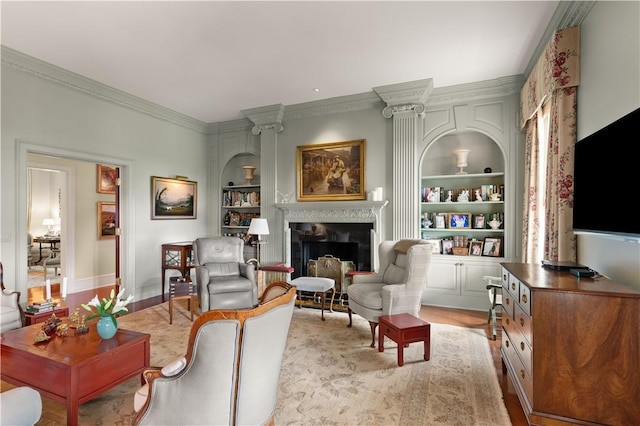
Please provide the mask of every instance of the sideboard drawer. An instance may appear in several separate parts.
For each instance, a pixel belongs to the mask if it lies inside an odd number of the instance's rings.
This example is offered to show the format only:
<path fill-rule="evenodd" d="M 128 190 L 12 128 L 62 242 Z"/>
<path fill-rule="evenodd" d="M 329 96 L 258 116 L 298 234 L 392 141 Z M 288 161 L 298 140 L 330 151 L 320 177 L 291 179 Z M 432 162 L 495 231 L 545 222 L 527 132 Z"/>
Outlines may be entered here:
<path fill-rule="evenodd" d="M 531 316 L 531 290 L 525 285 L 520 283 L 519 288 L 519 296 L 518 303 L 522 308 L 527 315 Z"/>
<path fill-rule="evenodd" d="M 524 312 L 520 304 L 516 304 L 515 308 L 515 312 L 514 319 L 516 326 L 530 345 L 534 344 L 531 331 L 532 327 L 532 318 Z"/>

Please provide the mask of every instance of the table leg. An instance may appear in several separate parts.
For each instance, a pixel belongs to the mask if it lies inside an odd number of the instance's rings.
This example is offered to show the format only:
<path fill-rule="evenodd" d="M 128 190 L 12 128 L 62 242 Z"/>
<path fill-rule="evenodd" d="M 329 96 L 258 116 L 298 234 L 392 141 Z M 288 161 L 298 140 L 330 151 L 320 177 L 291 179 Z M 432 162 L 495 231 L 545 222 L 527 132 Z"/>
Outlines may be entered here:
<path fill-rule="evenodd" d="M 426 336 L 424 342 L 424 360 L 427 361 L 430 359 L 430 324 L 426 326 Z"/>
<path fill-rule="evenodd" d="M 384 327 L 380 326 L 378 332 L 378 351 L 380 352 L 384 352 L 384 335 L 383 328 Z"/>
<path fill-rule="evenodd" d="M 405 345 L 404 340 L 404 334 L 402 331 L 399 336 L 399 340 L 397 345 L 398 347 L 398 365 L 401 366 L 404 364 L 403 353 Z"/>
<path fill-rule="evenodd" d="M 67 397 L 66 406 L 67 404 L 67 426 L 77 426 L 78 422 L 78 412 L 79 410 L 77 388 L 74 392 L 73 389 Z"/>

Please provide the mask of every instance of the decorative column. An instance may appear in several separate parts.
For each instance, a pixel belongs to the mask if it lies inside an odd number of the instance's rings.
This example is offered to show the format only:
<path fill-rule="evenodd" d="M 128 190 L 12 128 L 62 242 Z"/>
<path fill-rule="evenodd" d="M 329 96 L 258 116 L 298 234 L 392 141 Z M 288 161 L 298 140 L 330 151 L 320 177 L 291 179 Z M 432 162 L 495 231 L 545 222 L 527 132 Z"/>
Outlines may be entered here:
<path fill-rule="evenodd" d="M 393 220 L 392 239 L 411 238 L 420 238 L 420 187 L 421 183 L 420 154 L 416 149 L 421 133 L 422 122 L 421 118 L 424 114 L 426 100 L 433 89 L 432 79 L 426 79 L 417 81 L 373 88 L 373 89 L 387 105 L 382 114 L 386 118 L 393 118 L 393 182 L 391 202 Z"/>
<path fill-rule="evenodd" d="M 275 230 L 263 239 L 265 243 L 261 247 L 262 264 L 267 264 L 282 261 L 285 257 L 284 250 L 283 235 L 276 230 L 282 229 L 282 220 L 276 213 L 275 205 L 276 201 L 277 163 L 277 134 L 283 130 L 282 121 L 285 107 L 281 104 L 243 110 L 244 115 L 255 124 L 251 131 L 255 135 L 260 135 L 261 195 L 261 217 L 267 219 L 270 229 Z"/>

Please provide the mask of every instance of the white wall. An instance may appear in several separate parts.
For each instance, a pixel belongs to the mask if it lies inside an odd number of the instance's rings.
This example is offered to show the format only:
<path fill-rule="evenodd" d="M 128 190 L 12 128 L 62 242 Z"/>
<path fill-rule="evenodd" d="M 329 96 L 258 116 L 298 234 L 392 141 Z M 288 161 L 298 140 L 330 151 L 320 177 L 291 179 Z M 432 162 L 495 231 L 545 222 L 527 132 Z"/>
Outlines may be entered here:
<path fill-rule="evenodd" d="M 54 79 L 43 78 L 6 64 L 3 50 L 2 72 L 1 163 L 1 183 L 0 258 L 3 262 L 5 286 L 26 292 L 26 204 L 26 158 L 25 151 L 122 166 L 125 180 L 123 184 L 123 284 L 128 290 L 135 291 L 135 299 L 141 299 L 159 294 L 161 269 L 160 270 L 161 243 L 190 240 L 206 233 L 207 191 L 199 192 L 197 220 L 150 220 L 150 176 L 172 177 L 180 174 L 201 184 L 200 189 L 206 189 L 207 151 L 206 137 L 203 133 L 147 113 L 70 88 Z M 77 282 L 70 279 L 69 292 L 77 291 L 79 286 L 100 285 L 100 277 L 86 279 L 78 274 Z M 79 213 L 81 222 L 86 214 L 95 220 L 96 209 L 91 208 Z M 77 183 L 95 189 L 95 181 L 83 181 Z M 88 233 L 97 241 L 96 230 L 82 230 Z M 87 249 L 83 243 L 75 251 Z M 56 72 L 45 68 L 42 73 Z M 71 75 L 71 83 L 77 83 Z"/>
<path fill-rule="evenodd" d="M 595 4 L 581 26 L 581 55 L 580 84 L 578 88 L 578 121 L 577 138 L 580 140 L 628 113 L 640 107 L 640 2 L 600 1 Z M 633 242 L 596 236 L 578 235 L 578 262 L 608 276 L 612 279 L 640 289 L 640 241 Z M 616 182 L 616 187 L 626 191 L 629 183 Z M 594 213 L 605 212 L 601 205 L 594 205 Z M 638 136 L 630 136 L 629 142 L 634 144 Z M 616 203 L 624 203 L 622 196 Z"/>

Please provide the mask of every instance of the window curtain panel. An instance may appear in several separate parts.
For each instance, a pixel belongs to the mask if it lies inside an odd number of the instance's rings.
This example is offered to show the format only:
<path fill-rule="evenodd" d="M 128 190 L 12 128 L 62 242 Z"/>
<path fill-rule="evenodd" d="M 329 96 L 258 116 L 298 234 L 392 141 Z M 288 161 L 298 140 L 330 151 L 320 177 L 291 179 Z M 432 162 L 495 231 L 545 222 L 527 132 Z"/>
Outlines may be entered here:
<path fill-rule="evenodd" d="M 523 216 L 523 247 L 522 256 L 524 262 L 535 262 L 542 259 L 561 261 L 576 261 L 576 238 L 573 232 L 573 181 L 574 157 L 573 152 L 576 139 L 576 93 L 579 82 L 580 28 L 577 26 L 556 31 L 551 41 L 544 50 L 521 91 L 521 127 L 525 132 L 525 191 L 526 195 Z M 550 111 L 548 143 L 547 166 L 546 170 L 541 170 L 538 166 L 539 160 L 537 115 L 546 102 Z M 536 184 L 540 173 L 545 173 L 547 182 L 544 206 L 540 206 L 538 200 L 543 199 Z M 544 229 L 540 228 L 536 213 L 544 207 L 545 224 Z M 544 232 L 544 247 L 537 247 L 540 232 Z"/>

